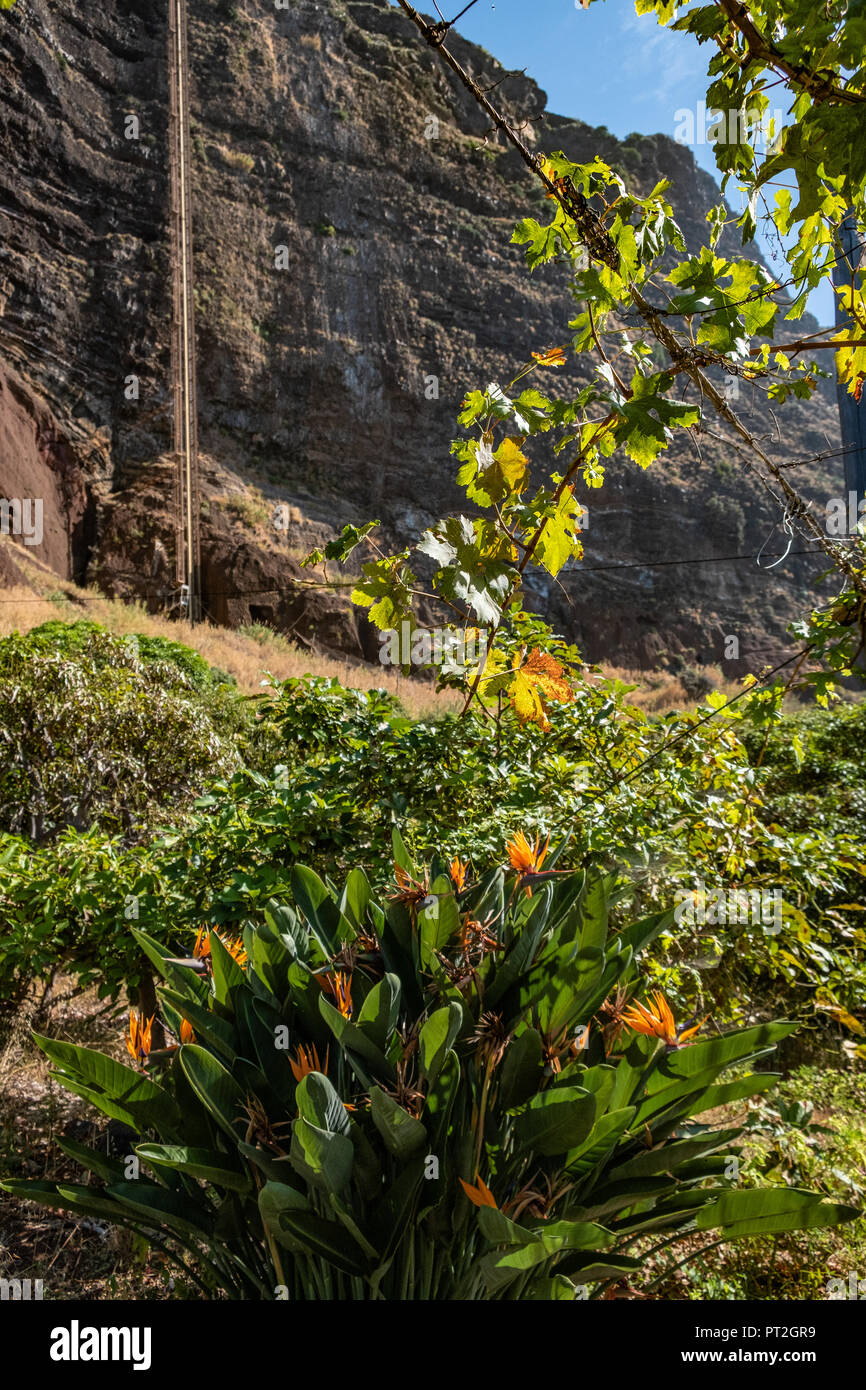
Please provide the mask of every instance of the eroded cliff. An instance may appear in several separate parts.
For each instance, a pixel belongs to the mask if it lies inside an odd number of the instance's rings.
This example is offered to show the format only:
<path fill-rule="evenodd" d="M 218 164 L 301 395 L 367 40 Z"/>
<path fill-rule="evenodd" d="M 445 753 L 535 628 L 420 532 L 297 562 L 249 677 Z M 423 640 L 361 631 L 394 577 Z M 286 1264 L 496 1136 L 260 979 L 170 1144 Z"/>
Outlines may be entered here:
<path fill-rule="evenodd" d="M 460 503 L 448 447 L 465 390 L 510 376 L 529 351 L 566 340 L 570 301 L 557 266 L 529 275 L 509 231 L 540 199 L 515 155 L 496 142 L 470 99 L 387 0 L 298 0 L 280 11 L 268 0 L 190 0 L 195 186 L 204 603 L 214 620 L 236 624 L 258 620 L 327 646 L 373 656 L 376 642 L 342 599 L 298 587 L 299 557 L 346 521 L 380 517 L 391 536 L 404 538 Z M 46 498 L 45 558 L 61 573 L 162 606 L 173 589 L 168 347 L 171 309 L 167 238 L 165 13 L 145 0 L 22 0 L 0 20 L 0 493 Z M 805 604 L 816 561 L 796 555 L 771 572 L 719 558 L 757 550 L 779 515 L 733 453 L 707 437 L 698 456 L 684 444 L 647 472 L 619 463 L 590 502 L 585 561 L 536 598 L 592 659 L 650 665 L 671 651 L 705 663 L 721 659 L 725 633 L 738 634 L 743 658 L 780 650 L 786 622 Z M 545 96 L 526 76 L 508 75 L 484 51 L 455 39 L 459 59 L 490 83 L 529 141 L 582 159 L 601 153 L 644 189 L 665 175 L 686 239 L 697 246 L 717 190 L 686 149 L 659 135 L 619 144 L 603 130 L 544 114 Z M 777 423 L 742 399 L 740 408 L 782 459 L 834 447 L 838 435 L 832 396 L 784 407 Z M 833 463 L 810 471 L 816 493 L 832 491 Z M 275 504 L 286 504 L 289 530 L 271 525 Z"/>

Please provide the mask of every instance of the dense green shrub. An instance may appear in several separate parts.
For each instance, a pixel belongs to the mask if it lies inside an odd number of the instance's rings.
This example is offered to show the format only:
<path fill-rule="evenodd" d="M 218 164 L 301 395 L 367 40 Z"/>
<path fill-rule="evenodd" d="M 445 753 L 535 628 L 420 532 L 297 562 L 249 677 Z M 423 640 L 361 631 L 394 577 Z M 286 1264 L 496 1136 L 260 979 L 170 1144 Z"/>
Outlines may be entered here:
<path fill-rule="evenodd" d="M 715 1009 L 720 1018 L 747 1019 L 761 1006 L 799 1015 L 826 1006 L 855 1016 L 866 988 L 866 941 L 856 913 L 866 852 L 856 818 L 791 830 L 767 811 L 764 787 L 776 775 L 771 762 L 759 769 L 750 726 L 730 712 L 700 728 L 691 714 L 651 722 L 628 702 L 630 688 L 602 679 L 582 682 L 574 702 L 551 710 L 550 731 L 503 721 L 499 728 L 480 715 L 413 724 L 385 692 L 344 690 L 336 680 L 310 679 L 277 684 L 262 705 L 255 735 L 260 770 L 245 768 L 211 787 L 174 831 L 132 847 L 95 828 L 83 837 L 70 832 L 38 851 L 17 839 L 0 842 L 0 992 L 12 997 L 29 978 L 45 978 L 61 963 L 108 994 L 137 979 L 143 961 L 130 929 L 136 924 L 163 942 L 180 929 L 191 939 L 202 922 L 241 929 L 271 897 L 280 897 L 298 859 L 324 874 L 341 875 L 362 855 L 379 889 L 391 878 L 391 828 L 397 825 L 418 859 L 428 859 L 440 845 L 474 863 L 490 863 L 516 828 L 569 834 L 563 863 L 616 866 L 634 912 L 656 911 L 702 879 L 706 884 L 780 891 L 784 902 L 781 931 L 768 934 L 761 923 L 676 924 L 660 937 L 650 969 L 680 1009 Z M 769 746 L 784 746 L 790 724 L 783 720 Z"/>
<path fill-rule="evenodd" d="M 225 673 L 215 671 L 199 653 L 181 643 L 157 636 L 134 634 L 124 637 L 111 636 L 99 623 L 82 619 L 74 623 L 52 620 L 30 630 L 23 639 L 29 651 L 66 657 L 85 655 L 97 665 L 111 664 L 117 657 L 120 643 L 123 656 L 133 659 L 143 667 L 156 663 L 174 665 L 187 679 L 190 686 L 203 691 L 223 684 L 234 684 L 233 678 Z M 92 639 L 107 637 L 110 641 L 101 643 Z M 0 670 L 4 660 L 0 654 Z"/>
<path fill-rule="evenodd" d="M 766 770 L 763 818 L 779 822 L 795 830 L 815 827 L 832 833 L 861 832 L 866 824 L 866 701 L 794 714 L 765 731 L 750 730 L 743 739 L 752 762 L 759 762 Z"/>
<path fill-rule="evenodd" d="M 243 921 L 242 884 L 260 895 L 298 856 L 327 872 L 342 873 L 354 853 L 363 853 L 378 884 L 390 875 L 390 825 L 396 824 L 420 859 L 443 843 L 463 857 L 488 862 L 516 827 L 570 833 L 566 862 L 620 865 L 639 910 L 649 911 L 694 885 L 779 891 L 784 901 L 782 932 L 768 933 L 762 923 L 681 924 L 664 939 L 658 979 L 683 1003 L 705 994 L 730 1017 L 749 1016 L 757 990 L 798 1011 L 820 990 L 825 998 L 855 1009 L 866 986 L 863 934 L 848 931 L 835 905 L 859 901 L 864 865 L 863 827 L 852 820 L 832 826 L 829 834 L 811 825 L 792 831 L 765 812 L 762 772 L 742 737 L 752 728 L 735 707 L 702 727 L 697 723 L 723 700 L 712 692 L 703 711 L 651 721 L 627 699 L 632 688 L 607 679 L 580 682 L 574 702 L 551 709 L 549 731 L 511 721 L 498 727 L 479 715 L 412 724 L 382 692 L 345 691 L 336 681 L 310 680 L 278 684 L 261 717 L 277 726 L 284 741 L 285 764 L 269 778 L 241 774 L 210 792 L 208 813 L 176 847 L 186 862 L 207 866 L 206 892 L 193 892 L 196 913 L 217 909 L 212 921 Z M 178 862 L 169 872 L 191 882 Z"/>
<path fill-rule="evenodd" d="M 238 726 L 235 694 L 221 690 L 204 660 L 181 645 L 147 637 L 116 638 L 90 622 L 72 624 L 50 623 L 24 636 L 15 634 L 0 641 L 0 829 L 44 842 L 68 826 L 83 831 L 94 825 L 133 837 L 158 816 L 177 815 L 208 780 L 241 765 L 232 737 Z"/>
<path fill-rule="evenodd" d="M 158 869 L 158 859 L 144 842 L 131 846 L 94 828 L 83 834 L 67 829 L 46 846 L 36 848 L 22 837 L 0 836 L 0 1015 L 9 1014 L 33 983 L 48 987 L 58 971 L 71 971 L 82 986 L 96 985 L 100 997 L 117 996 L 126 985 L 135 991 L 148 964 L 130 932 L 140 915 L 148 914 L 151 921 L 162 920 L 167 906 Z"/>

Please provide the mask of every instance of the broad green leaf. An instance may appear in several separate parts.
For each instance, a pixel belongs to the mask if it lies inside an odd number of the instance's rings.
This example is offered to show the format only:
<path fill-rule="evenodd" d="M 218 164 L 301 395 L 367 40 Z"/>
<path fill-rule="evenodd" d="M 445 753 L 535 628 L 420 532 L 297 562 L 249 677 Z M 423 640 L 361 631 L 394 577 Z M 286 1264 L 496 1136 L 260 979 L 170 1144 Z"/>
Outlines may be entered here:
<path fill-rule="evenodd" d="M 636 1177 L 646 1177 L 668 1172 L 675 1177 L 679 1176 L 681 1165 L 703 1154 L 710 1153 L 731 1143 L 740 1133 L 739 1129 L 716 1130 L 708 1135 L 661 1144 L 645 1151 L 612 1169 L 608 1176 L 612 1182 L 629 1180 Z"/>
<path fill-rule="evenodd" d="M 296 902 L 303 913 L 325 957 L 329 960 L 339 948 L 340 912 L 324 883 L 314 871 L 297 863 L 292 870 L 292 889 Z"/>
<path fill-rule="evenodd" d="M 180 1016 L 188 1021 L 195 1032 L 197 1040 L 207 1044 L 227 1062 L 231 1064 L 237 1056 L 238 1043 L 235 1029 L 231 1023 L 215 1014 L 212 1010 L 167 986 L 163 986 L 157 990 L 157 997 L 172 1007 Z"/>
<path fill-rule="evenodd" d="M 348 874 L 339 905 L 340 913 L 357 929 L 361 929 L 364 924 L 371 895 L 369 882 L 363 870 L 354 866 Z"/>
<path fill-rule="evenodd" d="M 669 1053 L 663 1058 L 649 1084 L 649 1091 L 661 1090 L 675 1077 L 692 1077 L 711 1068 L 721 1069 L 762 1049 L 773 1046 L 800 1026 L 794 1022 L 778 1021 L 737 1030 L 715 1038 L 699 1039 L 676 1051 Z"/>
<path fill-rule="evenodd" d="M 491 1294 L 497 1294 L 530 1269 L 545 1264 L 553 1258 L 544 1248 L 541 1243 L 511 1247 L 503 1252 L 496 1252 L 484 1256 L 476 1263 L 476 1268 L 482 1275 L 485 1285 Z"/>
<path fill-rule="evenodd" d="M 213 971 L 213 980 L 214 996 L 218 1003 L 227 1004 L 232 989 L 243 989 L 245 982 L 244 972 L 227 949 L 216 931 L 211 931 L 210 936 L 210 948 Z"/>
<path fill-rule="evenodd" d="M 295 1100 L 301 1117 L 325 1130 L 347 1135 L 350 1128 L 349 1116 L 341 1099 L 328 1078 L 320 1072 L 312 1072 L 304 1076 L 298 1085 L 295 1094 Z"/>
<path fill-rule="evenodd" d="M 760 1072 L 729 1082 L 708 1087 L 689 1110 L 690 1115 L 699 1115 L 738 1100 L 760 1094 L 778 1084 L 782 1078 L 781 1073 Z"/>
<path fill-rule="evenodd" d="M 66 1210 L 123 1225 L 134 1224 L 135 1218 L 114 1199 L 106 1195 L 106 1190 L 79 1184 L 50 1182 L 41 1180 L 17 1179 L 1 1179 L 0 1188 L 21 1199 L 57 1209 Z"/>
<path fill-rule="evenodd" d="M 251 1180 L 248 1173 L 237 1167 L 231 1165 L 227 1155 L 211 1150 L 172 1145 L 150 1144 L 138 1144 L 135 1149 L 136 1154 L 146 1163 L 186 1173 L 192 1177 L 240 1192 L 248 1192 L 251 1187 Z"/>
<path fill-rule="evenodd" d="M 208 1212 L 183 1194 L 140 1182 L 128 1181 L 108 1187 L 105 1192 L 138 1215 L 143 1224 L 158 1228 L 165 1226 L 184 1235 L 196 1237 L 209 1237 L 213 1229 L 213 1219 Z"/>
<path fill-rule="evenodd" d="M 372 1040 L 369 1036 L 350 1020 L 346 1019 L 322 994 L 319 999 L 319 1009 L 321 1016 L 342 1047 L 358 1058 L 375 1076 L 396 1081 L 396 1074 L 393 1067 L 383 1052 Z"/>
<path fill-rule="evenodd" d="M 69 1089 L 83 1086 L 99 1108 L 105 1110 L 107 1104 L 113 1105 L 117 1118 L 126 1119 L 136 1128 L 174 1129 L 180 1117 L 169 1093 L 141 1073 L 94 1050 L 33 1033 L 36 1043 L 60 1071 L 59 1079 L 65 1083 L 67 1077 L 73 1084 Z"/>
<path fill-rule="evenodd" d="M 303 1242 L 294 1236 L 282 1220 L 284 1213 L 288 1212 L 309 1211 L 309 1202 L 305 1196 L 290 1186 L 276 1181 L 268 1181 L 260 1190 L 258 1200 L 259 1211 L 265 1228 L 281 1244 L 296 1254 L 304 1254 L 306 1247 Z"/>
<path fill-rule="evenodd" d="M 334 1193 L 339 1193 L 347 1186 L 351 1178 L 354 1158 L 354 1150 L 351 1140 L 346 1134 L 324 1129 L 300 1117 L 294 1121 L 290 1156 L 292 1164 L 305 1179 Z"/>
<path fill-rule="evenodd" d="M 120 1159 L 109 1156 L 99 1150 L 93 1149 L 69 1139 L 58 1139 L 57 1143 L 64 1152 L 88 1171 L 92 1172 L 107 1183 L 119 1182 L 125 1178 L 124 1164 Z"/>
<path fill-rule="evenodd" d="M 450 880 L 443 876 L 435 880 L 431 886 L 432 902 L 422 905 L 417 914 L 419 947 L 421 963 L 429 966 L 435 958 L 436 953 L 444 949 L 449 941 L 457 934 L 460 928 L 460 917 L 456 901 L 452 892 Z"/>
<path fill-rule="evenodd" d="M 591 1131 L 596 1111 L 595 1097 L 580 1088 L 569 1087 L 543 1092 L 532 1099 L 524 1110 L 514 1117 L 515 1144 L 518 1151 L 529 1150 L 545 1158 L 561 1155 L 578 1146 Z"/>
<path fill-rule="evenodd" d="M 180 1066 L 195 1093 L 219 1126 L 236 1143 L 239 1137 L 239 1127 L 248 1124 L 245 1108 L 246 1097 L 244 1092 L 227 1070 L 216 1058 L 196 1044 L 186 1044 L 180 1050 Z"/>
<path fill-rule="evenodd" d="M 371 1116 L 388 1150 L 403 1162 L 423 1149 L 425 1153 L 428 1142 L 427 1131 L 422 1123 L 412 1116 L 380 1088 L 376 1086 L 371 1093 Z"/>
<path fill-rule="evenodd" d="M 704 1231 L 719 1229 L 726 1239 L 832 1226 L 855 1219 L 861 1214 L 856 1208 L 835 1202 L 816 1193 L 788 1187 L 773 1187 L 724 1192 L 716 1201 L 699 1212 L 696 1221 L 697 1229 Z"/>
<path fill-rule="evenodd" d="M 567 1153 L 564 1166 L 580 1174 L 587 1172 L 606 1157 L 616 1145 L 623 1134 L 629 1129 L 635 1114 L 635 1107 L 627 1107 L 609 1111 L 599 1118 L 583 1142 Z"/>
<path fill-rule="evenodd" d="M 399 977 L 392 973 L 386 973 L 380 981 L 370 990 L 365 999 L 356 1021 L 360 1031 L 370 1038 L 378 1049 L 384 1052 L 396 1025 L 399 1011 L 401 990 Z"/>
<path fill-rule="evenodd" d="M 501 1067 L 499 1078 L 499 1096 L 502 1107 L 507 1110 L 523 1104 L 538 1090 L 543 1070 L 543 1045 L 541 1037 L 536 1029 L 527 1029 L 508 1044 Z"/>
<path fill-rule="evenodd" d="M 460 1004 L 451 1001 L 446 1007 L 436 1010 L 428 1017 L 419 1034 L 419 1058 L 421 1071 L 431 1088 L 434 1085 L 446 1058 L 458 1035 L 463 1021 L 463 1010 Z"/>
<path fill-rule="evenodd" d="M 313 1212 L 299 1209 L 287 1204 L 278 1211 L 277 1218 L 279 1225 L 279 1239 L 291 1249 L 301 1248 L 310 1254 L 339 1270 L 350 1275 L 363 1275 L 369 1270 L 369 1261 L 349 1232 L 341 1224 L 323 1219 Z"/>

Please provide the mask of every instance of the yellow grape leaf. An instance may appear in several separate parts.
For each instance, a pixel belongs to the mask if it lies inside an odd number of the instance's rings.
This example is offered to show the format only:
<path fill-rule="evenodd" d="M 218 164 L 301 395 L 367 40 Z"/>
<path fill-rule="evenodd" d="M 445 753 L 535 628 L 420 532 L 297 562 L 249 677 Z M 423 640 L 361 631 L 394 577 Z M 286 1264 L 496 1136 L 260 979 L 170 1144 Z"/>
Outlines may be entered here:
<path fill-rule="evenodd" d="M 842 347 L 835 354 L 835 360 L 839 381 L 848 384 L 848 393 L 854 395 L 859 400 L 862 389 L 862 382 L 866 372 L 866 347 Z"/>
<path fill-rule="evenodd" d="M 515 440 L 508 436 L 499 446 L 493 455 L 498 473 L 509 491 L 520 491 L 524 484 L 528 461 Z"/>
<path fill-rule="evenodd" d="M 547 719 L 543 703 L 533 682 L 526 677 L 523 671 L 517 671 L 508 690 L 508 695 L 520 723 L 535 723 L 545 731 L 549 729 L 550 725 Z"/>
<path fill-rule="evenodd" d="M 834 286 L 835 292 L 841 301 L 841 305 L 845 312 L 862 330 L 866 330 L 866 304 L 862 291 L 850 285 Z"/>
<path fill-rule="evenodd" d="M 859 401 L 862 395 L 863 381 L 866 376 L 866 348 L 859 346 L 841 346 L 835 354 L 835 361 L 839 382 L 848 384 L 848 392 Z M 851 325 L 843 329 L 831 341 L 846 344 L 866 331 L 866 306 L 861 292 L 848 285 L 835 288 L 842 306 L 852 321 Z"/>
<path fill-rule="evenodd" d="M 565 365 L 566 360 L 564 347 L 552 348 L 540 353 L 533 351 L 531 355 L 540 366 L 554 366 Z"/>
<path fill-rule="evenodd" d="M 467 486 L 467 496 L 482 507 L 488 507 L 493 502 L 504 503 L 516 492 L 520 492 L 525 484 L 528 461 L 515 438 L 507 437 L 494 452 L 492 448 L 492 434 L 484 434 L 472 447 L 474 460 L 470 458 L 458 473 L 458 482 Z"/>
<path fill-rule="evenodd" d="M 496 693 L 500 686 L 496 684 L 491 690 L 490 685 L 507 667 L 505 655 L 499 647 L 487 648 L 486 657 L 478 666 L 467 666 L 465 673 L 465 678 L 470 687 L 478 676 L 477 696 L 483 701 L 488 702 L 495 699 Z"/>
<path fill-rule="evenodd" d="M 549 654 L 536 649 L 531 652 L 525 664 L 515 670 L 514 678 L 507 692 L 520 723 L 535 723 L 546 732 L 550 727 L 546 712 L 546 702 L 569 702 L 574 699 L 574 693 L 566 677 L 562 666 Z"/>
<path fill-rule="evenodd" d="M 549 518 L 534 553 L 539 563 L 555 578 L 567 560 L 573 556 L 580 559 L 584 551 L 579 537 L 580 520 L 583 510 L 575 498 L 571 486 L 564 489 L 558 501 L 554 515 Z"/>

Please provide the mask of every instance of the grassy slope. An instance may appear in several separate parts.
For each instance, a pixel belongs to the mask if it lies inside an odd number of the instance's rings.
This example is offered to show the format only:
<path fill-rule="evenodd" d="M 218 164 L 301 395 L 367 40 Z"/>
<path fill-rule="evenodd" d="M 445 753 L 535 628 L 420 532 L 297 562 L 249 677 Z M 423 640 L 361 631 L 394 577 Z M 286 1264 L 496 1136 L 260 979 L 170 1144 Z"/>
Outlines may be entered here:
<path fill-rule="evenodd" d="M 446 691 L 437 694 L 428 680 L 408 680 L 388 668 L 306 650 L 264 626 L 236 629 L 218 627 L 208 622 L 197 626 L 149 612 L 140 604 L 108 598 L 95 589 L 81 588 L 22 557 L 16 546 L 15 565 L 26 573 L 29 585 L 3 589 L 0 593 L 0 638 L 16 630 L 23 633 L 50 620 L 76 621 L 85 616 L 117 635 L 144 634 L 182 642 L 199 652 L 210 665 L 230 674 L 244 694 L 258 692 L 266 671 L 280 679 L 308 674 L 337 678 L 345 685 L 360 689 L 381 688 L 398 697 L 409 716 L 422 718 L 459 708 L 462 702 L 454 692 Z M 628 668 L 605 667 L 605 674 L 638 686 L 631 700 L 650 715 L 694 707 L 695 699 L 680 676 L 664 672 L 643 672 Z M 690 674 L 729 697 L 741 687 L 725 678 L 718 667 L 700 668 Z"/>

